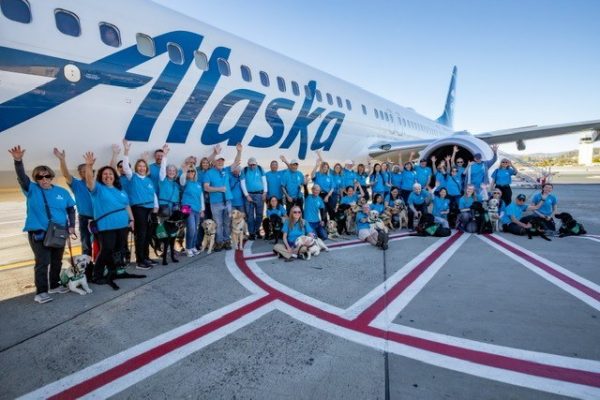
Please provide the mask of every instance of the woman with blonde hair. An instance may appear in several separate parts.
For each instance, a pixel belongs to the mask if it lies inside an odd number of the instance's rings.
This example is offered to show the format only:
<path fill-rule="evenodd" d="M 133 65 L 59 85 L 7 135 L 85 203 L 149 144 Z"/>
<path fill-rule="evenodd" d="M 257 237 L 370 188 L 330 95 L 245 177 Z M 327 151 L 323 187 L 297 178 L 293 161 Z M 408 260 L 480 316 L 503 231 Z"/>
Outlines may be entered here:
<path fill-rule="evenodd" d="M 309 224 L 302 218 L 302 210 L 297 204 L 291 207 L 288 220 L 283 225 L 283 243 L 279 243 L 274 246 L 273 251 L 276 254 L 284 258 L 286 262 L 291 261 L 293 257 L 297 257 L 298 250 L 295 246 L 295 242 L 298 237 L 305 235 L 309 235 L 314 236 L 313 231 Z"/>

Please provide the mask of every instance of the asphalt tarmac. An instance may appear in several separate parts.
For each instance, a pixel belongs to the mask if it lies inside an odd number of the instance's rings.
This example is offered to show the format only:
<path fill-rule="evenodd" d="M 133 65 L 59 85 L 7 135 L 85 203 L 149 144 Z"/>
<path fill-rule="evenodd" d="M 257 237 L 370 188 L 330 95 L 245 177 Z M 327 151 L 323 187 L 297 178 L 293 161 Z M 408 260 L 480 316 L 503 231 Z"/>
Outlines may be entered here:
<path fill-rule="evenodd" d="M 6 268 L 0 271 L 0 398 L 77 398 L 318 399 L 600 399 L 600 222 L 598 202 L 600 185 L 556 185 L 560 209 L 572 213 L 589 230 L 586 237 L 552 238 L 552 242 L 503 234 L 484 236 L 455 233 L 449 238 L 416 238 L 398 230 L 386 252 L 352 239 L 328 243 L 331 249 L 310 260 L 286 263 L 271 256 L 271 245 L 261 240 L 247 243 L 244 252 L 222 252 L 188 258 L 147 271 L 145 279 L 118 280 L 120 291 L 93 284 L 94 293 L 82 296 L 73 293 L 54 295 L 55 301 L 41 306 L 33 302 L 32 267 Z"/>

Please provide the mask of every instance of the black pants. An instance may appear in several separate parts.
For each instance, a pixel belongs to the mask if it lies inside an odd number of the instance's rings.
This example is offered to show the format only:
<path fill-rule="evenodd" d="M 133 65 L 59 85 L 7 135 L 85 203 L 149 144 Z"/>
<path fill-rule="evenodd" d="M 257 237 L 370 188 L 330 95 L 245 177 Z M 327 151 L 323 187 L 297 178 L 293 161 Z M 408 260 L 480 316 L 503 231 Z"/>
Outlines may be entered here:
<path fill-rule="evenodd" d="M 334 219 L 335 215 L 336 208 L 338 201 L 338 196 L 336 192 L 333 192 L 331 196 L 329 197 L 328 201 L 325 201 L 325 197 L 327 196 L 327 192 L 322 192 L 318 195 L 322 198 L 326 208 L 320 210 L 322 220 L 326 222 L 331 219 Z"/>
<path fill-rule="evenodd" d="M 408 229 L 414 229 L 414 217 L 415 213 L 413 211 L 411 207 L 408 207 Z M 420 205 L 413 204 L 414 208 L 418 211 L 421 212 L 421 215 L 427 213 L 427 207 L 428 207 L 426 203 L 424 203 Z"/>
<path fill-rule="evenodd" d="M 35 241 L 33 237 L 33 232 L 28 232 L 28 237 L 30 246 L 34 254 L 35 261 L 34 272 L 34 276 L 36 288 L 36 294 L 44 293 L 48 292 L 49 288 L 53 289 L 59 286 L 60 277 L 60 273 L 64 248 L 51 248 L 43 245 L 43 239 L 40 241 Z M 50 270 L 48 274 L 48 266 L 50 266 Z"/>
<path fill-rule="evenodd" d="M 404 201 L 407 206 L 408 204 L 408 198 L 412 190 L 407 190 L 401 189 L 400 192 L 400 194 Z"/>
<path fill-rule="evenodd" d="M 543 222 L 545 230 L 556 231 L 556 227 L 555 222 L 553 218 L 551 218 L 548 220 L 542 217 L 533 214 L 523 217 L 520 221 L 524 223 L 529 223 L 532 219 L 537 218 L 538 218 Z"/>
<path fill-rule="evenodd" d="M 501 198 L 504 202 L 507 207 L 511 202 L 512 200 L 512 190 L 510 186 L 511 185 L 496 185 L 496 189 L 497 187 L 502 193 Z"/>
<path fill-rule="evenodd" d="M 371 197 L 369 192 L 369 188 L 365 185 L 361 185 L 361 187 L 363 190 L 364 195 L 363 197 L 367 202 L 369 201 Z"/>
<path fill-rule="evenodd" d="M 99 242 L 100 249 L 99 254 L 94 265 L 93 278 L 95 280 L 102 278 L 105 267 L 108 269 L 109 273 L 116 273 L 117 264 L 115 266 L 114 257 L 115 253 L 124 251 L 127 246 L 128 228 L 122 228 L 113 230 L 101 231 L 96 234 Z"/>
<path fill-rule="evenodd" d="M 80 239 L 82 249 L 82 253 L 91 257 L 92 253 L 91 234 L 88 227 L 89 223 L 94 218 L 83 215 L 78 216 L 79 227 Z"/>
<path fill-rule="evenodd" d="M 134 227 L 135 245 L 136 261 L 139 263 L 149 259 L 149 248 L 151 236 L 149 219 L 152 209 L 139 206 L 133 206 L 131 207 L 134 220 Z"/>
<path fill-rule="evenodd" d="M 512 222 L 508 224 L 504 224 L 502 227 L 503 231 L 506 232 L 521 236 L 526 234 L 526 229 L 513 222 Z"/>

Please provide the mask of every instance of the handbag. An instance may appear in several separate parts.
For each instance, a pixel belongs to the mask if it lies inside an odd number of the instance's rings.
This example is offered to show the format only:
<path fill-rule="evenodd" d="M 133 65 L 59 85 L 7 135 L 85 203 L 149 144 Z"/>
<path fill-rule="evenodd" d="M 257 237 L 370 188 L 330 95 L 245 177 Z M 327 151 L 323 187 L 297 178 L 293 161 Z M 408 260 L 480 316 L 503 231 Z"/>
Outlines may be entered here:
<path fill-rule="evenodd" d="M 41 189 L 44 202 L 45 208 L 49 222 L 44 239 L 43 244 L 45 247 L 56 248 L 64 248 L 66 244 L 66 241 L 69 235 L 68 229 L 66 226 L 56 223 L 51 220 L 51 214 L 45 194 L 43 189 Z"/>

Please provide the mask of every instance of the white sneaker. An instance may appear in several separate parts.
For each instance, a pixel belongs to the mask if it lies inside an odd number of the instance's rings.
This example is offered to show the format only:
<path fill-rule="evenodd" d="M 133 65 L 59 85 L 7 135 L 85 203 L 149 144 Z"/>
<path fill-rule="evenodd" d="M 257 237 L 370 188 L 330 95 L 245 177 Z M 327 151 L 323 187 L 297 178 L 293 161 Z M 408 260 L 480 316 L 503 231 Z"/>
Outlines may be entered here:
<path fill-rule="evenodd" d="M 64 294 L 70 292 L 70 290 L 66 287 L 62 286 L 58 286 L 57 288 L 51 289 L 48 290 L 48 294 Z"/>
<path fill-rule="evenodd" d="M 185 251 L 187 252 L 186 253 L 187 257 L 192 257 L 196 255 L 193 251 L 194 250 L 189 249 Z"/>
<path fill-rule="evenodd" d="M 194 248 L 192 250 L 194 256 L 199 255 L 200 253 L 200 251 L 198 249 Z"/>
<path fill-rule="evenodd" d="M 41 304 L 49 302 L 53 300 L 54 299 L 47 294 L 49 293 L 40 293 L 34 297 L 34 301 Z"/>

